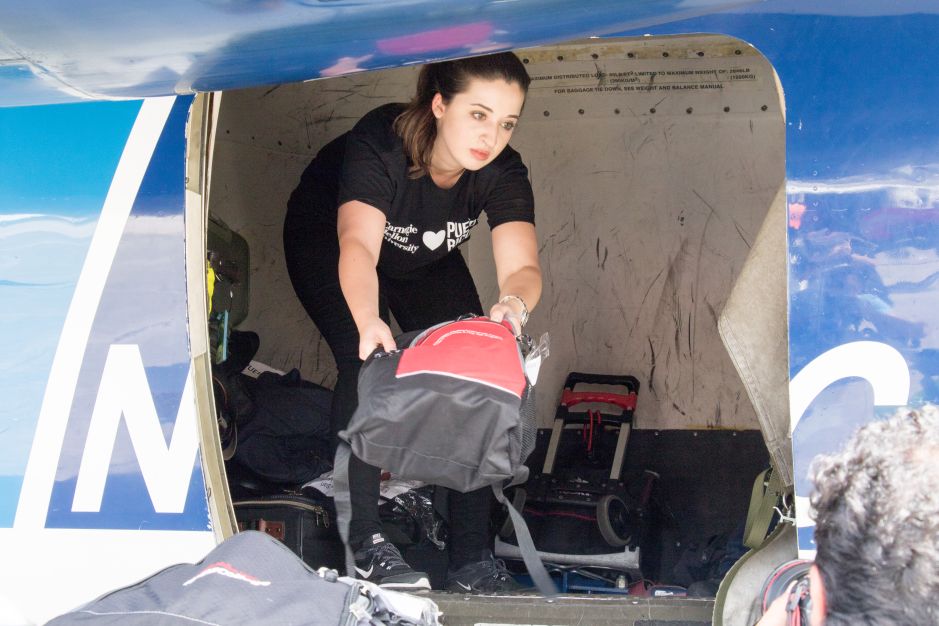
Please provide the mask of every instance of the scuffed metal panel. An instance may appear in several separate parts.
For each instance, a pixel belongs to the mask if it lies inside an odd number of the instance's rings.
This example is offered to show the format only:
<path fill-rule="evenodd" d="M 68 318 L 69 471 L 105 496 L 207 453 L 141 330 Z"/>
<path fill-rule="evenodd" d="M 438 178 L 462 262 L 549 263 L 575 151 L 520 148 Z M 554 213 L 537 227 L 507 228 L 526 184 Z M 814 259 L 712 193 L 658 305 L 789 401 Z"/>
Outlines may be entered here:
<path fill-rule="evenodd" d="M 528 328 L 535 335 L 549 330 L 553 348 L 538 385 L 539 420 L 546 425 L 553 416 L 564 375 L 571 370 L 635 374 L 642 382 L 637 420 L 642 428 L 758 428 L 754 412 L 717 333 L 716 319 L 784 175 L 784 128 L 771 67 L 750 46 L 726 37 L 690 36 L 612 41 L 600 40 L 519 52 L 535 79 L 513 144 L 529 166 L 534 188 L 545 292 Z M 351 127 L 362 114 L 384 102 L 409 99 L 417 68 L 404 68 L 309 83 L 225 93 L 221 109 L 210 208 L 249 240 L 252 248 L 252 293 L 249 317 L 241 327 L 261 333 L 260 359 L 278 368 L 299 367 L 307 378 L 330 385 L 335 378 L 331 354 L 293 294 L 282 257 L 281 230 L 287 199 L 312 155 L 329 140 Z M 497 295 L 488 232 L 481 225 L 465 247 L 485 308 Z"/>
<path fill-rule="evenodd" d="M 536 335 L 549 330 L 553 349 L 539 380 L 539 416 L 542 423 L 551 421 L 565 374 L 572 370 L 635 375 L 642 382 L 637 413 L 640 428 L 758 428 L 754 411 L 717 333 L 717 318 L 774 196 L 784 180 L 784 127 L 772 69 L 750 46 L 725 37 L 706 36 L 631 40 L 617 44 L 589 42 L 522 52 L 534 81 L 514 144 L 532 171 L 545 292 L 528 328 Z M 470 260 L 484 301 L 492 301 L 497 290 L 485 238 L 471 240 Z"/>

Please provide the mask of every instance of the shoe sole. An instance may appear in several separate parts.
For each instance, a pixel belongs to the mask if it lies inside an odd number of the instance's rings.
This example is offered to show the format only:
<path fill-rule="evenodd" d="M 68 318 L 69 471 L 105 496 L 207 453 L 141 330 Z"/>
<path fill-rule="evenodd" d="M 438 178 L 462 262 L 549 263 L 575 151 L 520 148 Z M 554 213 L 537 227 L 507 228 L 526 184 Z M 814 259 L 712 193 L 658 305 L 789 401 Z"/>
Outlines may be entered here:
<path fill-rule="evenodd" d="M 423 577 L 415 581 L 390 581 L 378 583 L 378 586 L 384 589 L 395 590 L 422 590 L 429 591 L 431 586 L 428 578 Z"/>

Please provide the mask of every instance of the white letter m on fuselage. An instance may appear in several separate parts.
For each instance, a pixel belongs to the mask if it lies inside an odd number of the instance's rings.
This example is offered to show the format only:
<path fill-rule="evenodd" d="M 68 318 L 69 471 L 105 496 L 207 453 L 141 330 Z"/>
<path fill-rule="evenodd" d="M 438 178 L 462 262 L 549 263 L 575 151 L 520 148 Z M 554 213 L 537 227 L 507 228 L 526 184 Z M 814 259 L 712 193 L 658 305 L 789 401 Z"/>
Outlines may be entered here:
<path fill-rule="evenodd" d="M 191 369 L 187 375 L 170 444 L 167 446 L 147 379 L 138 345 L 112 344 L 102 374 L 79 470 L 72 507 L 74 512 L 99 512 L 120 422 L 124 418 L 138 463 L 155 511 L 159 513 L 183 513 L 199 444 Z"/>

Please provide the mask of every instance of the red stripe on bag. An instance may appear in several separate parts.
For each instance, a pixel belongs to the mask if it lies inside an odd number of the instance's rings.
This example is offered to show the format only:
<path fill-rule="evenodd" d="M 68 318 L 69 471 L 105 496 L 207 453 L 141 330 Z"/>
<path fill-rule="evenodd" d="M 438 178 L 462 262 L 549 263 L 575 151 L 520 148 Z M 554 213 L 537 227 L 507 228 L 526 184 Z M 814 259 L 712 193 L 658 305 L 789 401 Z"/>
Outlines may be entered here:
<path fill-rule="evenodd" d="M 462 379 L 506 391 L 521 398 L 525 388 L 525 377 L 515 338 L 505 326 L 484 318 L 476 318 L 446 324 L 430 332 L 413 345 L 402 352 L 395 376 L 401 378 L 418 374 L 430 374 Z"/>

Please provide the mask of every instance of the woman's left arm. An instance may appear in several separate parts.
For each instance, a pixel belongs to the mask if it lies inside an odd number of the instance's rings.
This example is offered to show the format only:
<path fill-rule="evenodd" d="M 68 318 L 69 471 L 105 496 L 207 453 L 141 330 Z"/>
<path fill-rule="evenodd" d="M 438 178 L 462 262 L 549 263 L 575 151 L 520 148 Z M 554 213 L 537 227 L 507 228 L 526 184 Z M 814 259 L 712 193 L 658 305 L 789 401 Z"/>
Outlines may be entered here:
<path fill-rule="evenodd" d="M 492 229 L 493 252 L 499 288 L 499 301 L 490 308 L 489 316 L 493 321 L 511 320 L 517 331 L 521 329 L 523 316 L 534 309 L 540 299 L 542 287 L 542 280 L 538 257 L 537 239 L 534 225 L 527 222 L 514 221 L 501 224 Z"/>

